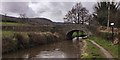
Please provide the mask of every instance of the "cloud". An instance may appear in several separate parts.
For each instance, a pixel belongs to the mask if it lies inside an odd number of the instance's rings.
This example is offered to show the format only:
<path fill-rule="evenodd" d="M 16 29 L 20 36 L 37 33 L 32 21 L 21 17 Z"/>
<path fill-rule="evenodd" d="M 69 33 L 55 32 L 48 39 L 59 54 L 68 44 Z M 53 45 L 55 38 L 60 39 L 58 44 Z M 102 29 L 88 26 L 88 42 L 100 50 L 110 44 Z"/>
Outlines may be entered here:
<path fill-rule="evenodd" d="M 29 3 L 23 2 L 3 2 L 2 4 L 2 8 L 4 11 L 17 13 L 24 13 L 29 9 L 28 4 Z"/>
<path fill-rule="evenodd" d="M 18 14 L 25 13 L 27 17 L 44 17 L 52 20 L 53 21 L 58 22 L 62 22 L 63 20 L 63 18 L 68 11 L 71 10 L 71 9 L 76 2 L 2 2 L 2 11 L 3 13 L 7 13 L 7 15 L 18 16 L 20 15 Z M 91 2 L 86 3 L 86 2 L 83 3 L 82 1 L 82 3 L 85 8 L 86 6 L 88 10 L 92 11 L 92 8 L 91 8 L 93 4 L 91 4 Z"/>
<path fill-rule="evenodd" d="M 94 9 L 93 9 L 96 2 L 82 2 L 83 7 L 86 7 L 87 11 L 88 9 L 90 13 L 93 13 L 94 11 Z"/>
<path fill-rule="evenodd" d="M 63 18 L 66 13 L 70 10 L 75 3 L 76 2 L 46 2 L 42 3 L 40 2 L 36 4 L 32 3 L 29 5 L 37 14 L 37 16 L 41 17 L 45 17 L 51 19 L 53 21 L 58 21 L 56 22 L 60 21 L 63 21 Z"/>
<path fill-rule="evenodd" d="M 30 3 L 26 2 L 2 2 L 2 12 L 4 13 L 8 13 L 12 14 L 10 13 L 15 13 L 19 15 L 20 14 L 25 14 L 29 16 L 30 16 L 30 12 L 32 16 L 34 13 L 34 11 L 27 5 Z"/>
<path fill-rule="evenodd" d="M 36 2 L 94 2 L 99 0 L 1 0 L 4 2 L 31 2 L 29 1 Z"/>

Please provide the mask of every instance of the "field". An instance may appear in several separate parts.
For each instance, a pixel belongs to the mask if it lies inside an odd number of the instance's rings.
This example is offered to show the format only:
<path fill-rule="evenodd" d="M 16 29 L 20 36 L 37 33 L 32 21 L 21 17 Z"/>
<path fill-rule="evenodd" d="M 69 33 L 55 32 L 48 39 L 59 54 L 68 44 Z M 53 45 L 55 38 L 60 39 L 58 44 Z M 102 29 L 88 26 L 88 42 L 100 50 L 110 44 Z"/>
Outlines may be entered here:
<path fill-rule="evenodd" d="M 12 31 L 2 31 L 2 36 L 5 37 L 12 37 L 14 34 L 14 32 Z"/>
<path fill-rule="evenodd" d="M 27 23 L 23 23 L 11 22 L 0 22 L 0 24 L 2 24 L 4 26 L 22 26 L 31 25 Z"/>

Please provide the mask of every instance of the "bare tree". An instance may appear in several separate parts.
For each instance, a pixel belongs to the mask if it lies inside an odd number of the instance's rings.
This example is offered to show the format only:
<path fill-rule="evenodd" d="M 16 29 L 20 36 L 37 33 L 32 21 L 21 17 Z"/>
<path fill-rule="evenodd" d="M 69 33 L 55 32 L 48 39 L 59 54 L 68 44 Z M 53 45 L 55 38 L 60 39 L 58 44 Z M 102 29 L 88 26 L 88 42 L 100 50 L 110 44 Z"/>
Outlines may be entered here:
<path fill-rule="evenodd" d="M 6 16 L 7 16 L 7 13 L 3 14 Z"/>
<path fill-rule="evenodd" d="M 20 16 L 20 18 L 26 18 L 26 14 L 24 12 L 23 14 L 19 14 Z"/>
<path fill-rule="evenodd" d="M 27 21 L 25 22 L 29 22 L 28 18 L 25 13 L 21 14 L 18 14 L 21 16 L 19 17 L 23 19 L 20 19 L 25 21 L 23 22 Z"/>
<path fill-rule="evenodd" d="M 74 7 L 73 5 L 73 8 L 69 11 L 68 12 L 65 16 L 64 18 L 65 22 L 74 23 L 79 23 L 77 24 L 81 23 L 84 24 L 84 22 L 86 22 L 89 18 L 90 15 L 88 10 L 84 7 L 83 8 L 81 3 L 77 3 Z"/>

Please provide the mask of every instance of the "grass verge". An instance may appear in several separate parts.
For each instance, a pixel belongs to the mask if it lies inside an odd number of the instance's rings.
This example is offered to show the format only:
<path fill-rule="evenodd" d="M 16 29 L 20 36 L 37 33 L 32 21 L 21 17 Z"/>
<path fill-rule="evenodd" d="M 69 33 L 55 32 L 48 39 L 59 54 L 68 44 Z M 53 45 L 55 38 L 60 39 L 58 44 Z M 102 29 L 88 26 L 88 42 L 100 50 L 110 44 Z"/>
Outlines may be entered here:
<path fill-rule="evenodd" d="M 0 22 L 0 24 L 2 24 L 4 26 L 23 26 L 30 25 L 26 23 L 22 23 L 12 22 Z"/>
<path fill-rule="evenodd" d="M 90 41 L 86 40 L 87 44 L 87 48 L 85 52 L 87 52 L 83 54 L 82 58 L 103 58 L 103 56 L 102 56 L 100 51 L 99 48 L 98 48 L 91 43 Z"/>
<path fill-rule="evenodd" d="M 56 33 L 52 34 L 51 32 L 22 32 L 8 31 L 2 31 L 2 36 L 3 34 L 2 39 L 2 53 L 8 53 L 12 51 L 16 51 L 22 49 L 24 49 L 36 46 L 40 45 L 47 44 L 55 42 L 59 41 L 57 40 L 60 39 L 58 34 L 54 34 Z"/>
<path fill-rule="evenodd" d="M 93 40 L 104 48 L 114 56 L 112 57 L 118 58 L 118 45 L 113 45 L 112 42 L 108 41 L 105 39 L 98 37 L 93 36 L 93 37 L 88 38 L 91 40 Z"/>
<path fill-rule="evenodd" d="M 14 32 L 12 31 L 2 31 L 2 36 L 5 37 L 12 37 L 14 34 Z"/>

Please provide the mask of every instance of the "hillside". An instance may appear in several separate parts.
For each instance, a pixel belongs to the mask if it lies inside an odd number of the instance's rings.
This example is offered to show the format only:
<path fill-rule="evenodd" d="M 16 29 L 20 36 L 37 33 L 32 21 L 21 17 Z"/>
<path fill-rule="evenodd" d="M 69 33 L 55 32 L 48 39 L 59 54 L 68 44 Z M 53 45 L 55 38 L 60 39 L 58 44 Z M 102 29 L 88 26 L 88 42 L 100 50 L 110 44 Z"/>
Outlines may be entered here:
<path fill-rule="evenodd" d="M 2 19 L 2 22 L 12 22 L 25 23 L 35 24 L 44 25 L 52 25 L 54 23 L 50 20 L 45 18 L 20 18 L 8 16 L 2 15 L 0 15 Z"/>

